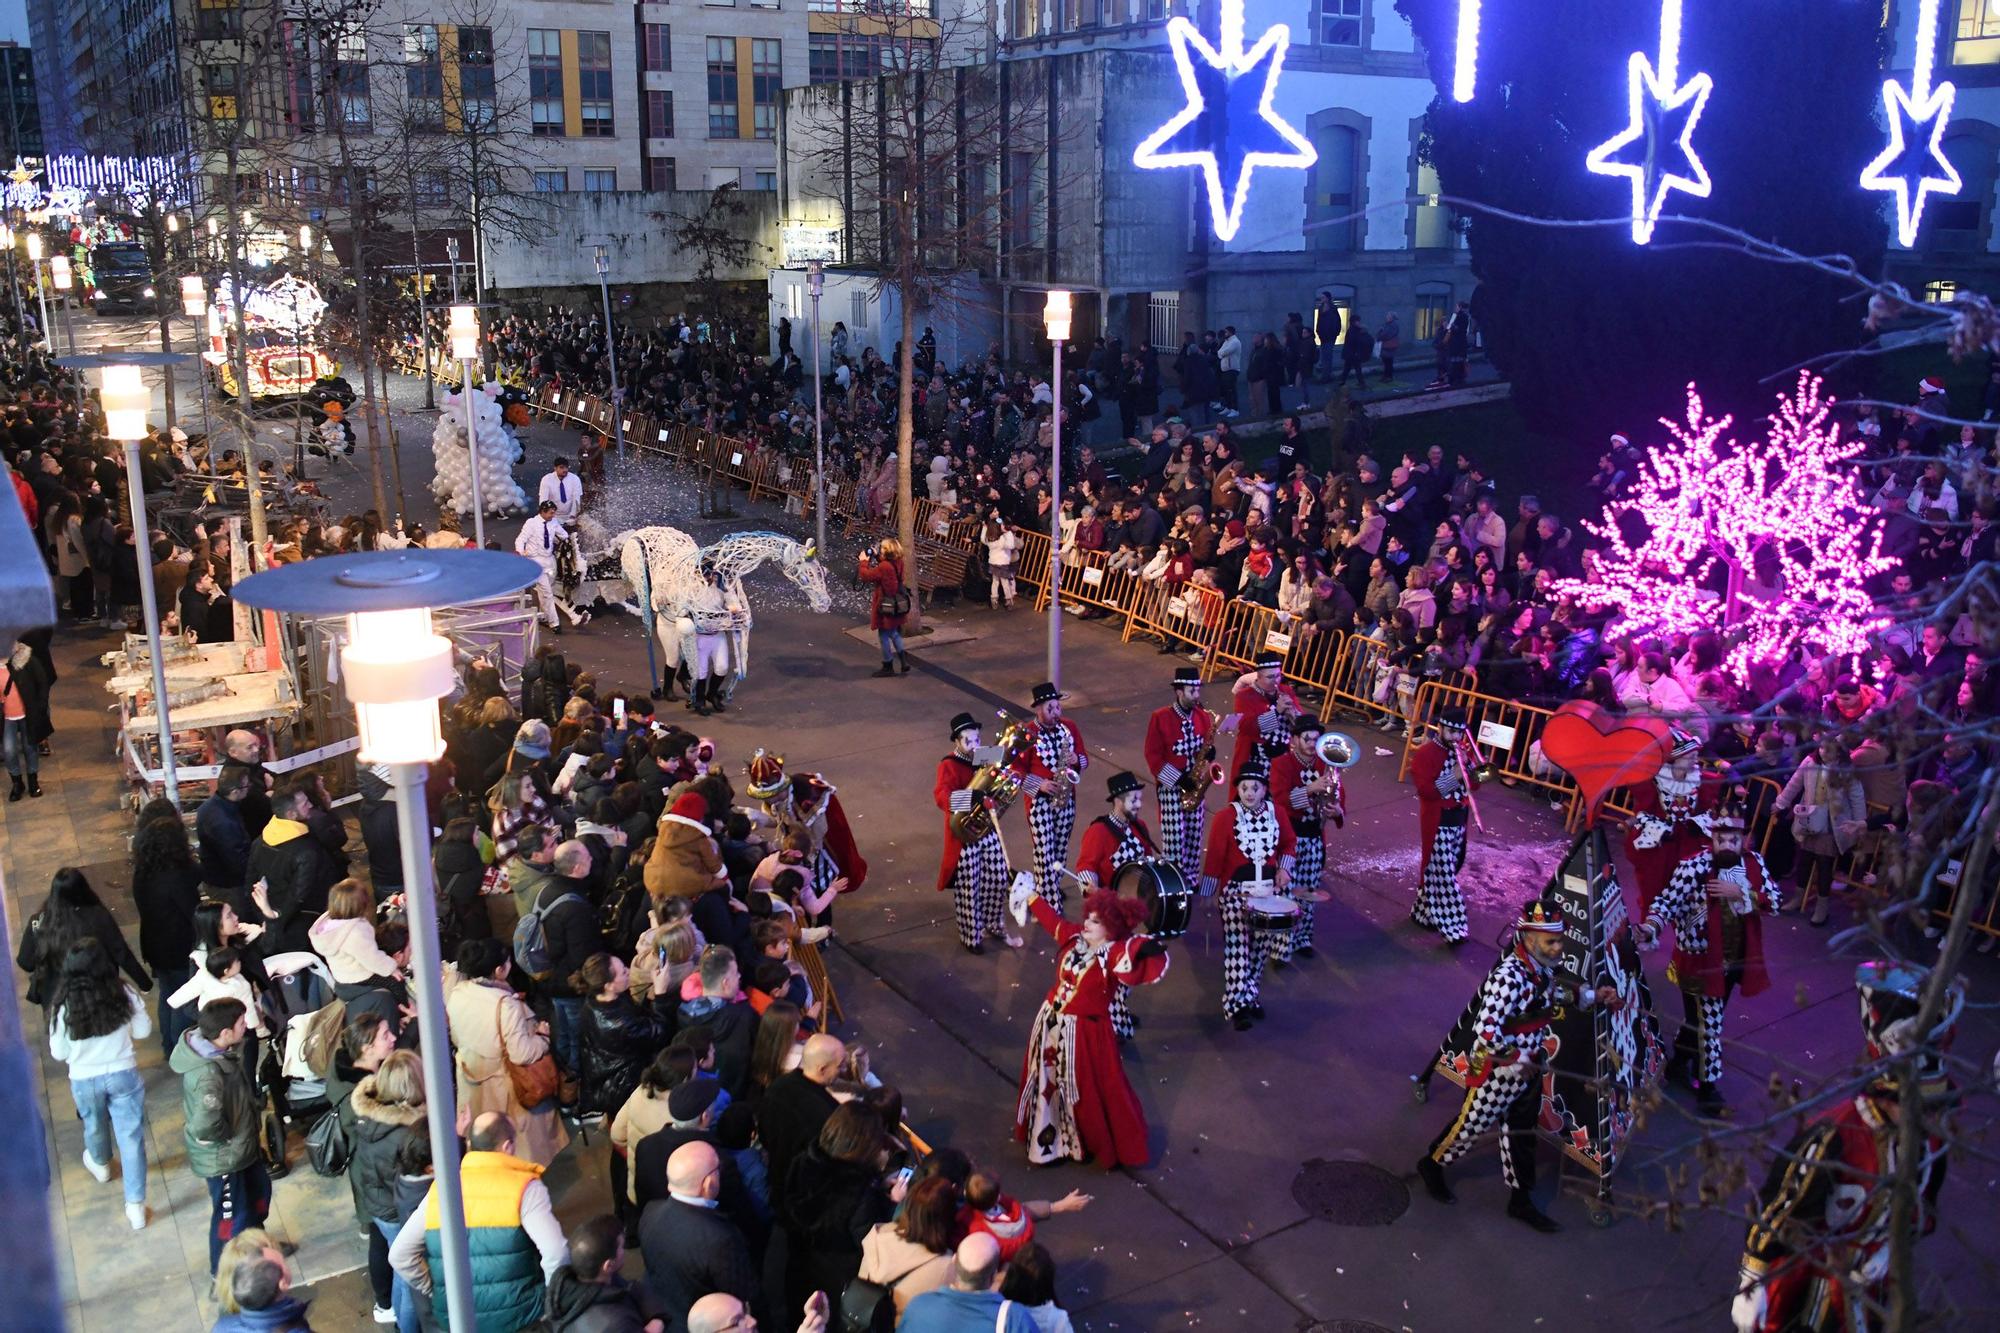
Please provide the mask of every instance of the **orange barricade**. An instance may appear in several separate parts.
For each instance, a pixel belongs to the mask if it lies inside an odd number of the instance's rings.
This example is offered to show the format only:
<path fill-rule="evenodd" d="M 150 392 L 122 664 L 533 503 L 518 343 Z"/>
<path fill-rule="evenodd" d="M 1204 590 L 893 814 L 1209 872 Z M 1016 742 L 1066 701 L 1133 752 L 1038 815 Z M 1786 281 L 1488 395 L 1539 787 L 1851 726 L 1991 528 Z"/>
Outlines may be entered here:
<path fill-rule="evenodd" d="M 1226 601 L 1218 591 L 1189 584 L 1173 586 L 1141 582 L 1134 592 L 1123 637 L 1128 641 L 1137 633 L 1160 639 L 1163 646 L 1186 650 L 1192 659 L 1206 666 L 1215 651 L 1224 624 Z"/>
<path fill-rule="evenodd" d="M 1135 576 L 1128 569 L 1110 569 L 1109 558 L 1101 551 L 1082 551 L 1065 555 L 1060 569 L 1061 601 L 1066 606 L 1079 606 L 1124 615 L 1133 603 Z M 1046 585 L 1037 589 L 1036 606 L 1038 610 L 1047 610 L 1049 595 Z"/>
<path fill-rule="evenodd" d="M 1376 698 L 1377 681 L 1384 653 L 1380 642 L 1362 635 L 1351 634 L 1345 636 L 1327 679 L 1326 698 L 1322 708 L 1322 722 L 1331 722 L 1335 714 L 1342 711 L 1359 712 L 1369 719 L 1379 721 L 1388 717 L 1395 711 L 1392 702 L 1379 702 Z"/>
<path fill-rule="evenodd" d="M 1050 546 L 1047 535 L 1022 529 L 1017 532 L 1021 542 L 1016 558 L 1015 568 L 1017 584 L 1025 584 L 1035 589 L 1039 598 L 1045 591 L 1048 583 Z"/>
<path fill-rule="evenodd" d="M 1469 735 L 1501 775 L 1569 798 L 1575 795 L 1575 784 L 1565 772 L 1542 760 L 1537 742 L 1553 710 L 1479 694 L 1463 684 L 1427 680 L 1416 690 L 1414 720 L 1399 764 L 1398 781 L 1406 779 L 1410 757 L 1439 710 L 1449 706 L 1464 709 L 1469 720 Z"/>
<path fill-rule="evenodd" d="M 1204 665 L 1204 674 L 1224 672 L 1240 673 L 1254 669 L 1255 658 L 1266 649 L 1268 636 L 1275 633 L 1288 647 L 1289 641 L 1280 629 L 1276 612 L 1270 608 L 1240 599 L 1231 599 L 1225 604 L 1219 635 L 1209 659 Z"/>

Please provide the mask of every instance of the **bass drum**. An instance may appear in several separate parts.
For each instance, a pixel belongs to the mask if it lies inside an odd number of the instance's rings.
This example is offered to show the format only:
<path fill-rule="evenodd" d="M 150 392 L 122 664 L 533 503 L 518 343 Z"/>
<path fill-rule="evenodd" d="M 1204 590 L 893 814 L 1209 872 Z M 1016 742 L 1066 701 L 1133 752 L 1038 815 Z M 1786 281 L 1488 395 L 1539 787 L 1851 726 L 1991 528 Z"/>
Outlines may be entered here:
<path fill-rule="evenodd" d="M 1147 905 L 1147 931 L 1156 939 L 1171 939 L 1184 935 L 1192 923 L 1193 893 L 1185 877 L 1172 861 L 1162 858 L 1142 858 L 1125 863 L 1113 872 L 1111 888 L 1122 897 L 1138 898 Z"/>

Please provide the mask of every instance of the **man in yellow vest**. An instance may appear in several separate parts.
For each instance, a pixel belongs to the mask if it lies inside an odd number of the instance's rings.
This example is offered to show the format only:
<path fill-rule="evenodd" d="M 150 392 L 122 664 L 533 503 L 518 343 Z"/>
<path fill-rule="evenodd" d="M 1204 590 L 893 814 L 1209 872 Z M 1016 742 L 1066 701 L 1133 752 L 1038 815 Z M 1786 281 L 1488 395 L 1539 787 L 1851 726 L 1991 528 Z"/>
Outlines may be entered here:
<path fill-rule="evenodd" d="M 538 1164 L 513 1156 L 515 1128 L 504 1114 L 490 1111 L 474 1119 L 460 1166 L 461 1192 L 467 1232 L 477 1333 L 512 1333 L 534 1323 L 541 1315 L 545 1292 L 557 1269 L 569 1261 L 569 1250 Z M 449 1328 L 444 1284 L 432 1277 L 443 1270 L 438 1203 L 435 1186 L 405 1224 L 390 1247 L 390 1264 L 418 1293 L 430 1295 L 437 1324 Z"/>

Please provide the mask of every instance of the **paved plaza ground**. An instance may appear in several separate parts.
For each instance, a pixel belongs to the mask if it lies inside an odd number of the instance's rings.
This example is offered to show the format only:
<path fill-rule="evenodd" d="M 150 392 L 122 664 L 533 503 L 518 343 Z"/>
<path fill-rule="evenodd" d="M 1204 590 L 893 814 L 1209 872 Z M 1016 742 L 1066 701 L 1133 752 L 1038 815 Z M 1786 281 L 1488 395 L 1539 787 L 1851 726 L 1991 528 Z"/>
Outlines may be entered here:
<path fill-rule="evenodd" d="M 1678 1091 L 1650 1116 L 1615 1187 L 1632 1209 L 1678 1197 L 1686 1210 L 1591 1227 L 1581 1196 L 1590 1181 L 1543 1150 L 1543 1196 L 1565 1231 L 1547 1238 L 1506 1219 L 1496 1156 L 1479 1152 L 1455 1171 L 1460 1203 L 1450 1209 L 1406 1192 L 1411 1165 L 1456 1106 L 1442 1083 L 1430 1106 L 1412 1105 L 1408 1080 L 1491 965 L 1510 907 L 1538 890 L 1568 841 L 1547 804 L 1490 787 L 1467 875 L 1474 938 L 1455 954 L 1405 923 L 1415 879 L 1415 806 L 1384 736 L 1350 724 L 1366 755 L 1349 774 L 1348 823 L 1334 841 L 1317 957 L 1266 977 L 1267 1022 L 1238 1034 L 1220 1017 L 1220 930 L 1206 914 L 1173 952 L 1168 979 L 1134 997 L 1143 1026 L 1125 1057 L 1152 1126 L 1153 1162 L 1136 1171 L 1030 1170 L 1009 1138 L 1026 1024 L 1053 976 L 1048 940 L 972 958 L 957 947 L 947 897 L 935 892 L 939 819 L 929 792 L 951 714 L 1024 707 L 1030 684 L 1045 677 L 1043 621 L 1028 611 L 945 610 L 936 619 L 962 635 L 937 647 L 914 645 L 912 676 L 869 679 L 877 659 L 852 592 L 815 617 L 774 572 L 755 580 L 751 673 L 729 714 L 702 723 L 735 765 L 761 744 L 837 785 L 871 869 L 866 889 L 841 903 L 830 965 L 849 1019 L 840 1034 L 871 1046 L 878 1072 L 902 1089 L 914 1128 L 1002 1170 L 1011 1193 L 1049 1199 L 1079 1187 L 1097 1196 L 1089 1210 L 1040 1229 L 1061 1270 L 1061 1294 L 1082 1329 L 1712 1329 L 1726 1327 L 1747 1194 L 1732 1188 L 1722 1208 L 1695 1208 L 1700 1127 Z M 83 1331 L 206 1328 L 206 1192 L 185 1168 L 177 1086 L 153 1045 L 141 1065 L 149 1086 L 155 1223 L 141 1234 L 126 1229 L 116 1185 L 98 1186 L 78 1162 L 81 1138 L 60 1067 L 44 1060 L 52 1204 L 72 1326 Z M 56 638 L 55 755 L 44 767 L 45 798 L 0 807 L 9 913 L 19 927 L 59 865 L 82 864 L 133 931 L 104 671 L 94 663 L 111 636 L 63 630 Z M 1732 1007 L 1731 1065 L 1724 1083 L 1740 1126 L 1764 1120 L 1770 1077 L 1816 1079 L 1847 1064 L 1860 1048 L 1847 959 L 1827 957 L 1827 937 L 1788 913 L 1767 934 L 1774 988 Z M 1092 759 L 1083 812 L 1094 814 L 1107 772 L 1138 766 L 1145 716 L 1164 701 L 1173 660 L 1094 625 L 1065 621 L 1063 680 Z M 365 1252 L 343 1181 L 314 1178 L 295 1142 L 295 1170 L 278 1185 L 273 1228 L 299 1242 L 298 1276 L 312 1288 L 316 1328 L 366 1327 Z M 1922 1260 L 1970 1329 L 2000 1324 L 2000 1291 L 1989 1256 L 1995 1166 L 1969 1154 L 1953 1162 L 1939 1233 L 1923 1244 Z M 725 523 L 695 522 L 688 480 L 651 463 L 620 466 L 611 523 L 674 522 L 700 537 L 788 521 L 768 505 Z M 647 661 L 635 622 L 606 616 L 563 642 L 609 688 L 642 685 Z M 551 1169 L 551 1186 L 566 1223 L 606 1209 L 605 1144 L 595 1133 Z M 1326 1218 L 1301 1173 L 1323 1162 L 1373 1164 L 1380 1193 L 1342 1197 Z M 414 504 L 428 475 L 426 418 L 410 411 L 404 474 Z M 536 426 L 520 477 L 527 488 L 574 436 Z M 1992 1009 L 1972 1011 L 1958 1049 L 1983 1064 L 2000 1038 Z M 1754 1134 L 1724 1138 L 1724 1159 L 1763 1172 Z M 1991 998 L 2000 968 L 1973 958 L 1974 999 Z M 358 508 L 365 484 L 352 472 L 335 483 Z M 839 590 L 852 554 L 838 547 L 828 562 Z M 46 1046 L 36 1009 L 24 1005 L 28 1040 Z M 1018 855 L 1028 844 L 1017 814 L 1007 830 Z M 1343 1225 L 1360 1214 L 1393 1215 L 1384 1225 Z M 1654 955 L 1655 994 L 1665 992 L 1663 955 Z"/>

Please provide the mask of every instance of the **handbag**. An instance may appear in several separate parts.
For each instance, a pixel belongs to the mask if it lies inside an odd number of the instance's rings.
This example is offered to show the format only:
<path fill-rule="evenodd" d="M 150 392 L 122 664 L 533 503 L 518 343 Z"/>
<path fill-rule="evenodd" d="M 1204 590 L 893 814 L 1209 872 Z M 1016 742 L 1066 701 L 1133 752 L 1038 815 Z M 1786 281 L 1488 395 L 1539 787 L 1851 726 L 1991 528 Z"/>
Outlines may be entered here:
<path fill-rule="evenodd" d="M 507 1054 L 504 1031 L 501 1027 L 496 1006 L 496 1029 L 501 1059 L 507 1073 L 516 1102 L 524 1108 L 532 1109 L 546 1103 L 557 1095 L 560 1088 L 561 1077 L 551 1050 L 546 1050 L 541 1057 L 526 1064 L 518 1064 Z"/>
<path fill-rule="evenodd" d="M 940 1256 L 929 1255 L 885 1284 L 854 1277 L 842 1293 L 840 1303 L 842 1333 L 890 1333 L 896 1323 L 894 1288 L 901 1282 Z"/>
<path fill-rule="evenodd" d="M 328 1109 L 310 1128 L 305 1139 L 307 1157 L 315 1173 L 324 1177 L 338 1176 L 345 1172 L 352 1158 L 352 1143 L 336 1109 Z"/>

